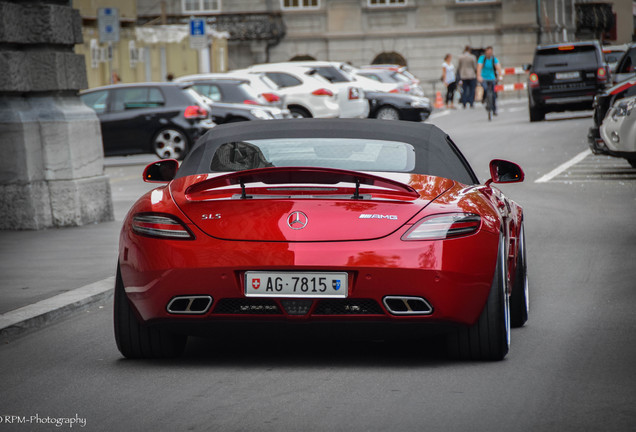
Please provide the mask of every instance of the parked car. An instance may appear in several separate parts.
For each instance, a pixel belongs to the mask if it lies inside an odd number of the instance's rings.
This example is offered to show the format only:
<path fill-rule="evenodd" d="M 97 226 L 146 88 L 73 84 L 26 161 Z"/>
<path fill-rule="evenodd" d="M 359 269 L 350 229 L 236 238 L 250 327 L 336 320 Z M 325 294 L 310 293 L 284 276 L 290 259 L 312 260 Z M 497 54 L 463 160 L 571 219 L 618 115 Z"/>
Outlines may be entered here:
<path fill-rule="evenodd" d="M 363 118 L 368 116 L 368 105 L 363 92 L 359 87 L 339 79 L 332 81 L 330 76 L 329 79 L 314 66 L 308 67 L 299 62 L 289 62 L 285 63 L 263 64 L 251 66 L 249 70 L 263 72 L 280 87 L 292 82 L 289 78 L 291 73 L 296 80 L 315 79 L 322 83 L 322 88 L 312 92 L 311 95 L 328 96 L 330 92 L 335 97 L 339 107 L 339 117 L 344 118 Z M 287 101 L 290 111 L 292 111 L 289 101 Z M 326 65 L 327 68 L 331 66 Z"/>
<path fill-rule="evenodd" d="M 433 109 L 429 99 L 415 96 L 382 92 L 365 92 L 369 103 L 369 118 L 374 118 L 386 120 L 400 120 L 420 122 L 426 120 L 430 115 Z"/>
<path fill-rule="evenodd" d="M 636 96 L 632 96 L 627 98 L 616 101 L 605 118 L 600 128 L 600 133 L 605 145 L 605 154 L 626 159 L 632 167 L 636 168 Z"/>
<path fill-rule="evenodd" d="M 289 110 L 270 106 L 267 101 L 252 88 L 247 80 L 228 76 L 212 78 L 196 78 L 196 76 L 186 76 L 178 78 L 178 82 L 191 82 L 193 89 L 203 96 L 208 99 L 208 105 L 214 122 L 218 124 L 241 121 L 254 120 L 268 120 L 278 118 L 291 118 Z"/>
<path fill-rule="evenodd" d="M 636 76 L 613 86 L 596 95 L 594 99 L 594 113 L 593 117 L 594 125 L 589 129 L 588 136 L 588 143 L 593 153 L 598 154 L 606 154 L 606 147 L 600 133 L 600 127 L 608 112 L 613 105 L 618 101 L 624 98 L 632 96 L 636 96 Z"/>
<path fill-rule="evenodd" d="M 230 78 L 245 80 L 252 90 L 249 95 L 243 102 L 250 103 L 255 100 L 258 104 L 265 105 L 281 109 L 285 109 L 283 97 L 278 91 L 278 87 L 274 82 L 270 80 L 263 74 L 258 74 L 250 73 L 246 70 L 233 70 L 233 71 L 222 73 L 214 73 L 189 75 L 177 78 L 175 81 L 195 81 L 203 79 L 217 79 Z M 253 99 L 253 92 L 257 93 L 257 98 Z"/>
<path fill-rule="evenodd" d="M 391 92 L 387 93 L 386 85 L 394 87 L 390 84 L 382 83 L 363 76 L 354 76 L 354 69 L 345 63 L 339 62 L 324 62 L 314 61 L 312 62 L 294 62 L 310 68 L 318 74 L 332 82 L 362 88 L 369 104 L 368 117 L 381 119 L 419 121 L 426 120 L 432 111 L 432 106 L 429 99 L 404 94 Z"/>
<path fill-rule="evenodd" d="M 604 60 L 600 44 L 596 41 L 545 45 L 537 46 L 535 52 L 533 62 L 530 68 L 528 81 L 529 111 L 531 122 L 544 120 L 546 113 L 570 110 L 584 110 L 591 109 L 595 95 L 606 87 L 608 82 L 609 70 Z"/>
<path fill-rule="evenodd" d="M 189 83 L 138 83 L 104 86 L 80 92 L 80 99 L 88 106 L 94 109 L 100 121 L 104 151 L 104 155 L 122 155 L 140 153 L 155 153 L 158 157 L 182 159 L 189 151 L 196 140 L 215 125 L 211 118 L 205 102 Z"/>
<path fill-rule="evenodd" d="M 604 59 L 608 66 L 613 77 L 616 68 L 620 59 L 624 55 L 628 48 L 628 44 L 623 44 L 619 45 L 603 45 L 603 51 Z"/>
<path fill-rule="evenodd" d="M 361 66 L 360 69 L 368 71 L 379 70 L 388 70 L 393 72 L 392 77 L 400 82 L 408 82 L 408 88 L 404 88 L 405 92 L 412 95 L 420 97 L 424 96 L 424 92 L 420 84 L 420 80 L 408 70 L 406 66 L 391 64 L 375 64 L 373 65 L 369 65 Z"/>
<path fill-rule="evenodd" d="M 273 66 L 267 69 L 264 65 L 257 68 L 253 66 L 247 69 L 251 74 L 264 75 L 277 86 L 277 91 L 283 96 L 286 107 L 291 113 L 293 117 L 300 118 L 304 117 L 327 118 L 332 118 L 340 116 L 340 108 L 337 98 L 337 91 L 330 83 L 319 76 L 309 76 L 307 68 L 287 66 Z"/>
<path fill-rule="evenodd" d="M 434 125 L 419 123 L 392 123 L 358 119 L 301 119 L 221 125 L 206 135 L 180 166 L 176 160 L 162 160 L 145 167 L 144 181 L 165 183 L 135 202 L 124 220 L 121 231 L 114 294 L 114 334 L 119 351 L 128 358 L 176 357 L 184 352 L 189 335 L 244 326 L 275 331 L 282 325 L 303 327 L 308 338 L 312 327 L 342 329 L 371 324 L 370 332 L 403 326 L 400 333 L 417 343 L 422 333 L 434 327 L 445 338 L 449 356 L 462 360 L 501 361 L 509 351 L 511 327 L 522 327 L 528 319 L 528 287 L 523 208 L 500 191 L 495 185 L 522 182 L 525 174 L 516 163 L 495 159 L 489 163 L 491 178 L 483 185 L 449 136 Z"/>
<path fill-rule="evenodd" d="M 613 82 L 617 84 L 624 81 L 636 76 L 636 43 L 632 43 L 627 47 L 626 51 L 623 55 L 619 60 L 614 72 L 613 77 Z"/>

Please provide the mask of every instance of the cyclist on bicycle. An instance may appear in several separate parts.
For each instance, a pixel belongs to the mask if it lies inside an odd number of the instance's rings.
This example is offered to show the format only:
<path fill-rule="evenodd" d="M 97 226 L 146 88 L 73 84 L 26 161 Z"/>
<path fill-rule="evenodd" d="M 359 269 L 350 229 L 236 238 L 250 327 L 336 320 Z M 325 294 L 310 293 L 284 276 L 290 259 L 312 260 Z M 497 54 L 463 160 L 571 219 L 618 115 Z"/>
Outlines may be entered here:
<path fill-rule="evenodd" d="M 500 62 L 493 54 L 493 50 L 492 46 L 488 46 L 485 51 L 485 54 L 480 56 L 477 62 L 477 79 L 484 89 L 484 93 L 483 100 L 486 100 L 488 92 L 492 92 L 493 98 L 492 96 L 493 107 L 492 105 L 493 114 L 497 116 L 496 100 L 497 96 L 494 90 L 495 85 L 498 79 L 502 77 L 502 72 Z"/>

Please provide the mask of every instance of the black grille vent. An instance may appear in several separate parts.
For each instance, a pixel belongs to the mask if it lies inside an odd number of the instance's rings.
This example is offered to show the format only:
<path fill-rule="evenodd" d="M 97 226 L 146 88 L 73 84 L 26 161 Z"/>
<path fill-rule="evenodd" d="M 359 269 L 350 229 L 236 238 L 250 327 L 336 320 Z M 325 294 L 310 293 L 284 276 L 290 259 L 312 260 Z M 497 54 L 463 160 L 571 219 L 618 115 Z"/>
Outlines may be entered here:
<path fill-rule="evenodd" d="M 376 301 L 369 299 L 326 299 L 320 301 L 313 313 L 313 315 L 373 315 L 384 314 L 383 310 Z"/>
<path fill-rule="evenodd" d="M 245 298 L 229 299 L 228 298 L 219 300 L 213 312 L 215 314 L 249 314 L 260 315 L 264 314 L 269 315 L 279 315 L 281 312 L 278 306 L 273 300 L 252 298 Z"/>

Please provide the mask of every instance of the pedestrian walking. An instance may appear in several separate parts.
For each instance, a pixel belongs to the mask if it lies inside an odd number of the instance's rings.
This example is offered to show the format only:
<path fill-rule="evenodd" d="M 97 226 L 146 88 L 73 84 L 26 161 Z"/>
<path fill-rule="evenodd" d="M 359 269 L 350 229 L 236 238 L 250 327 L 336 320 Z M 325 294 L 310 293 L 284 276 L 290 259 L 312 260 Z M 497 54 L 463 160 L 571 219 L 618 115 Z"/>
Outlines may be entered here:
<path fill-rule="evenodd" d="M 502 72 L 500 62 L 494 55 L 492 46 L 488 46 L 486 49 L 484 54 L 480 56 L 477 62 L 477 79 L 484 89 L 484 100 L 486 99 L 488 91 L 492 93 L 492 110 L 494 115 L 497 115 L 497 109 L 496 102 L 497 96 L 495 90 L 495 86 L 498 79 L 502 78 Z"/>
<path fill-rule="evenodd" d="M 455 67 L 452 63 L 452 54 L 446 54 L 444 61 L 442 65 L 442 81 L 444 85 L 447 89 L 446 98 L 445 102 L 447 107 L 455 109 L 455 107 L 453 102 L 455 89 L 457 84 L 456 77 L 456 72 Z"/>
<path fill-rule="evenodd" d="M 465 109 L 467 104 L 472 108 L 474 104 L 477 79 L 477 58 L 472 54 L 470 45 L 466 45 L 463 53 L 458 57 L 458 73 L 459 75 L 458 79 L 461 83 L 462 87 L 462 95 L 460 101 Z"/>

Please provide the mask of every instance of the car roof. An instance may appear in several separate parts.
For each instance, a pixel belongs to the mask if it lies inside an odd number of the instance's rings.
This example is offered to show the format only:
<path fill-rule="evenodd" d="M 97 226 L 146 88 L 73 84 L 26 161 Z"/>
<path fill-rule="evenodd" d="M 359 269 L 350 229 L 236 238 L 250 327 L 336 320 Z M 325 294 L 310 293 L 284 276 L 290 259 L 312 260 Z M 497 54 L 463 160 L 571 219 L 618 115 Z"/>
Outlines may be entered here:
<path fill-rule="evenodd" d="M 168 87 L 187 88 L 191 86 L 191 82 L 144 82 L 140 83 L 125 83 L 113 84 L 87 89 L 79 93 L 87 93 L 97 91 L 115 89 L 125 88 L 146 87 L 152 86 L 153 87 Z"/>
<path fill-rule="evenodd" d="M 412 145 L 416 154 L 416 160 L 426 160 L 432 146 L 450 146 L 453 159 L 464 165 L 473 183 L 479 183 L 478 179 L 463 156 L 446 133 L 436 126 L 429 123 L 416 123 L 396 121 L 391 125 L 389 120 L 363 119 L 324 119 L 297 119 L 254 121 L 220 125 L 207 132 L 198 142 L 179 168 L 177 177 L 182 177 L 209 172 L 209 162 L 218 148 L 225 143 L 265 139 L 288 138 L 356 138 L 404 142 Z M 415 173 L 422 172 L 416 161 Z"/>
<path fill-rule="evenodd" d="M 563 46 L 585 46 L 594 45 L 600 48 L 602 48 L 601 47 L 598 41 L 579 41 L 575 42 L 567 42 L 552 44 L 538 45 L 535 50 L 550 49 L 557 48 Z"/>

